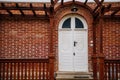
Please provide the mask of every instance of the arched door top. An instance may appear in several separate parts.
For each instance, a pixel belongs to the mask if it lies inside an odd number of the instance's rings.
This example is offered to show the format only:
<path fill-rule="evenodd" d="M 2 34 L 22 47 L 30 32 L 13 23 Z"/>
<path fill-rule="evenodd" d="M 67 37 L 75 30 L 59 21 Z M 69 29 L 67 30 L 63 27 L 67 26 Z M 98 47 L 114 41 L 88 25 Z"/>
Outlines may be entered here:
<path fill-rule="evenodd" d="M 86 20 L 82 17 L 77 15 L 68 15 L 64 17 L 63 17 L 59 24 L 59 29 L 88 29 Z M 71 26 L 72 25 L 74 26 Z"/>

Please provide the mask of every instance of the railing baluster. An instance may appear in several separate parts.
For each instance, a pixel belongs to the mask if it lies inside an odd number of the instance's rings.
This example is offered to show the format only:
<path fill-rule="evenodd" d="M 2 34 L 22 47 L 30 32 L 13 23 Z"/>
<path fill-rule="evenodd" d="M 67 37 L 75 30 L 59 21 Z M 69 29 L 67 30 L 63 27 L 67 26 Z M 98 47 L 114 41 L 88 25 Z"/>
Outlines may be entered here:
<path fill-rule="evenodd" d="M 36 71 L 36 80 L 37 80 L 38 74 L 38 63 L 36 63 L 36 69 L 35 67 Z"/>
<path fill-rule="evenodd" d="M 31 70 L 31 65 L 32 64 L 28 63 L 28 69 L 29 67 L 28 72 L 28 80 L 30 80 L 30 76 Z"/>
<path fill-rule="evenodd" d="M 5 61 L 4 65 L 5 63 L 4 68 L 4 76 L 5 80 L 7 80 L 7 63 Z"/>
<path fill-rule="evenodd" d="M 21 80 L 23 80 L 23 63 L 21 63 Z"/>
<path fill-rule="evenodd" d="M 108 77 L 110 80 L 110 63 L 108 63 Z"/>
<path fill-rule="evenodd" d="M 120 62 L 119 60 L 118 69 L 118 78 L 120 78 Z"/>
<path fill-rule="evenodd" d="M 116 62 L 115 66 L 116 66 L 115 70 L 116 68 L 116 80 L 118 80 L 118 63 Z"/>
<path fill-rule="evenodd" d="M 113 61 L 111 65 L 112 69 L 112 80 L 114 80 L 114 65 Z"/>
<path fill-rule="evenodd" d="M 3 80 L 5 80 L 5 63 L 3 63 L 3 73 L 2 71 L 3 75 Z"/>
<path fill-rule="evenodd" d="M 12 61 L 10 64 L 10 80 L 12 80 Z"/>
<path fill-rule="evenodd" d="M 41 80 L 43 80 L 43 63 L 41 63 Z"/>
<path fill-rule="evenodd" d="M 43 80 L 45 80 L 45 63 L 43 63 Z"/>
<path fill-rule="evenodd" d="M 2 80 L 1 73 L 2 75 L 1 67 L 2 69 L 2 63 L 0 61 L 0 80 Z"/>
<path fill-rule="evenodd" d="M 14 63 L 14 79 L 16 80 L 16 63 Z"/>
<path fill-rule="evenodd" d="M 105 63 L 105 75 L 104 79 L 107 80 L 107 72 L 106 74 L 107 70 L 107 63 Z"/>
<path fill-rule="evenodd" d="M 46 80 L 48 80 L 48 66 L 46 62 Z"/>
<path fill-rule="evenodd" d="M 17 73 L 18 77 L 18 80 L 20 80 L 20 63 L 18 61 L 18 69 Z"/>
<path fill-rule="evenodd" d="M 39 80 L 41 80 L 41 63 L 39 63 Z"/>
<path fill-rule="evenodd" d="M 34 80 L 34 63 L 32 61 L 32 80 Z"/>
<path fill-rule="evenodd" d="M 25 80 L 27 79 L 27 63 L 25 63 L 25 71 L 24 69 L 25 73 Z"/>

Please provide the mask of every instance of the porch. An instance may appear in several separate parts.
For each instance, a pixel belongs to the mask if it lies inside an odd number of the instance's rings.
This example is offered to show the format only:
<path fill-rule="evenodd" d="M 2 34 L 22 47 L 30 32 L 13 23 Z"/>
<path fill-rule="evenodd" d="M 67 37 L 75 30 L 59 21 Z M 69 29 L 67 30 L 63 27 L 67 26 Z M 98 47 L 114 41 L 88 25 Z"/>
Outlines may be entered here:
<path fill-rule="evenodd" d="M 8 4 L 4 3 L 1 3 L 0 9 L 1 11 L 0 15 L 0 19 L 4 19 L 4 17 L 15 18 L 13 17 L 22 18 L 32 18 L 31 20 L 35 19 L 39 19 L 40 20 L 35 20 L 39 23 L 43 20 L 41 19 L 46 19 L 43 23 L 39 24 L 42 28 L 43 29 L 39 28 L 41 34 L 36 33 L 36 31 L 38 31 L 38 26 L 30 28 L 30 30 L 29 28 L 30 26 L 27 27 L 23 29 L 22 30 L 18 28 L 18 32 L 23 30 L 22 35 L 18 36 L 18 34 L 16 37 L 17 32 L 15 26 L 12 26 L 9 32 L 9 33 L 4 30 L 8 31 L 6 27 L 0 30 L 3 35 L 3 39 L 6 34 L 7 33 L 7 38 L 1 40 L 2 44 L 2 48 L 4 45 L 4 49 L 1 49 L 1 54 L 4 54 L 6 49 L 8 53 L 14 53 L 10 56 L 16 55 L 18 53 L 22 54 L 23 53 L 27 55 L 30 54 L 34 53 L 35 56 L 46 52 L 43 52 L 44 49 L 46 49 L 45 51 L 50 54 L 45 55 L 50 57 L 46 58 L 39 58 L 35 59 L 35 58 L 30 59 L 28 58 L 24 59 L 20 58 L 18 59 L 12 58 L 14 59 L 8 59 L 4 57 L 7 55 L 2 55 L 4 59 L 0 59 L 0 80 L 53 80 L 55 79 L 57 75 L 55 75 L 55 57 L 57 53 L 53 50 L 57 49 L 56 45 L 54 45 L 58 42 L 54 40 L 54 36 L 55 38 L 57 36 L 53 34 L 56 33 L 52 30 L 58 31 L 54 29 L 56 24 L 55 25 L 54 12 L 54 6 L 57 4 L 58 0 L 51 0 L 51 4 L 40 4 L 43 6 L 39 7 L 35 7 L 32 3 L 28 3 L 28 6 L 22 7 L 21 7 L 19 3 L 13 3 L 16 5 L 12 6 L 5 6 Z M 98 24 L 102 24 L 101 22 L 103 18 L 103 17 L 108 19 L 110 18 L 119 19 L 120 15 L 115 15 L 120 11 L 119 7 L 111 7 L 111 4 L 106 6 L 102 5 L 103 1 L 99 2 L 99 0 L 95 0 L 96 4 L 96 8 L 95 6 L 94 9 L 90 9 L 92 14 L 91 14 L 94 20 L 95 21 L 91 24 L 93 29 L 90 29 L 90 31 L 93 30 L 92 37 L 93 35 L 93 40 L 89 41 L 90 45 L 93 45 L 93 53 L 91 54 L 93 71 L 92 72 L 92 76 L 93 80 L 120 80 L 120 59 L 105 59 L 103 55 L 103 39 L 102 41 L 103 34 L 102 36 L 103 31 L 101 26 L 98 26 Z M 87 76 L 77 76 L 76 78 L 76 72 L 75 74 L 73 73 L 71 78 L 68 77 L 67 80 L 85 80 Z M 79 5 L 86 8 L 87 4 L 87 0 L 83 3 L 79 4 L 74 0 L 72 0 L 69 4 Z M 64 5 L 68 5 L 63 1 L 65 0 L 61 0 L 60 7 L 62 8 L 67 6 Z M 46 24 L 49 23 L 45 27 L 44 29 L 41 25 L 42 24 Z M 23 11 L 27 10 L 32 12 L 28 14 Z M 104 14 L 108 12 L 111 11 L 112 13 L 108 15 Z M 33 52 L 30 51 L 32 46 L 30 45 L 32 44 L 33 46 Z M 20 12 L 18 13 L 14 13 L 13 9 L 14 10 Z M 39 15 L 37 11 L 43 11 Z M 41 39 L 43 36 L 47 36 L 45 38 Z M 28 30 L 28 28 L 30 31 L 28 32 L 24 32 Z M 71 73 L 66 75 L 71 76 Z M 28 33 L 25 36 L 24 33 Z M 14 37 L 15 35 L 15 39 L 12 41 Z M 11 51 L 10 50 L 14 49 L 16 50 L 14 51 L 15 50 Z M 35 28 L 36 30 L 32 31 Z M 58 79 L 61 80 L 65 80 L 63 79 Z M 4 41 L 7 40 L 8 38 L 8 41 Z M 33 44 L 31 43 L 35 43 L 36 44 Z M 15 49 L 16 48 L 17 47 L 16 46 L 19 48 Z M 19 21 L 20 25 L 22 22 L 20 23 Z M 11 35 L 9 35 L 10 32 Z M 18 40 L 22 39 L 21 40 L 21 41 Z M 38 41 L 42 40 L 41 41 L 41 42 Z M 26 48 L 26 50 L 23 49 Z M 87 80 L 89 80 L 88 77 Z M 18 23 L 17 21 L 16 24 Z M 22 26 L 23 27 L 26 25 Z M 27 44 L 25 45 L 22 44 Z M 36 53 L 41 53 L 39 54 Z"/>
<path fill-rule="evenodd" d="M 53 80 L 55 79 L 54 75 L 55 71 L 54 70 L 54 66 L 52 62 L 49 61 L 53 59 L 54 58 L 51 58 L 47 59 L 0 59 L 0 80 Z M 93 72 L 93 76 L 91 77 L 95 78 L 92 80 L 102 80 L 101 78 L 103 77 L 103 80 L 116 80 L 120 80 L 120 60 L 107 60 L 105 59 L 103 63 L 98 63 L 96 64 L 98 65 L 94 66 L 96 70 Z M 72 80 L 86 80 L 86 79 L 88 80 L 87 77 L 80 77 L 80 75 L 77 77 L 75 77 L 76 75 L 74 73 L 68 74 L 69 76 L 70 77 L 66 78 L 65 80 L 67 79 Z M 65 79 L 62 79 L 60 77 L 56 80 L 63 80 Z M 70 76 L 75 76 L 72 79 Z M 65 74 L 63 75 L 66 75 L 67 73 Z M 93 79 L 88 79 L 91 80 Z"/>

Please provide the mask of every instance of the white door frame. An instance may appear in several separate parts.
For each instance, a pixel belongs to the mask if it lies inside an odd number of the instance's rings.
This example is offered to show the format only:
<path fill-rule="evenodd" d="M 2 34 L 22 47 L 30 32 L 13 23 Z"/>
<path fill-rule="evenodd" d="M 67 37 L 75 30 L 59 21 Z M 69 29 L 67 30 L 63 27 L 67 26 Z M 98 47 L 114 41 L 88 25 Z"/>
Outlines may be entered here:
<path fill-rule="evenodd" d="M 76 31 L 74 30 L 78 31 L 76 30 L 82 31 L 86 31 L 86 35 L 87 43 L 86 41 L 87 46 L 86 53 L 87 51 L 86 55 L 87 57 L 86 61 L 87 59 L 87 67 L 86 65 L 87 69 L 84 71 L 82 72 L 88 72 L 88 26 L 86 21 L 83 17 L 76 15 L 68 15 L 64 17 L 63 17 L 59 24 L 58 31 L 58 59 L 59 57 L 58 62 L 58 67 L 59 71 L 61 71 L 59 65 L 60 67 L 60 56 L 61 58 L 60 53 L 60 49 L 59 45 L 61 44 L 59 44 L 60 38 L 60 31 L 71 31 L 73 30 Z M 62 25 L 66 19 L 71 18 L 73 17 L 76 17 L 81 20 L 84 26 L 84 28 L 82 29 L 75 29 L 75 28 L 71 26 L 71 29 L 65 29 L 67 28 L 62 29 Z M 71 23 L 73 24 L 72 20 Z"/>

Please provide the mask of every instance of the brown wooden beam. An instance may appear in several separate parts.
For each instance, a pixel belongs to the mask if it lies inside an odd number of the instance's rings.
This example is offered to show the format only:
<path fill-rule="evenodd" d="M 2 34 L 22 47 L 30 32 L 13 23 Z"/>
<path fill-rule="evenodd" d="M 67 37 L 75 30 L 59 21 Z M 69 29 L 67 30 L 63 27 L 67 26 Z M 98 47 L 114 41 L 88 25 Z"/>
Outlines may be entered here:
<path fill-rule="evenodd" d="M 105 0 L 101 0 L 101 5 L 104 1 Z"/>
<path fill-rule="evenodd" d="M 113 16 L 120 11 L 120 10 L 117 10 L 115 11 L 110 15 Z"/>
<path fill-rule="evenodd" d="M 32 11 L 34 15 L 35 17 L 36 15 L 36 14 L 34 10 L 32 8 Z M 30 3 L 30 7 L 33 8 L 32 3 Z"/>
<path fill-rule="evenodd" d="M 87 5 L 85 4 L 89 1 L 87 0 L 85 0 L 84 4 Z"/>
<path fill-rule="evenodd" d="M 11 11 L 7 10 L 7 11 L 10 15 L 11 17 L 13 15 Z"/>
<path fill-rule="evenodd" d="M 13 15 L 11 11 L 7 9 L 5 9 L 8 13 L 11 17 Z M 1 3 L 2 8 L 6 8 L 5 7 L 4 3 Z"/>
<path fill-rule="evenodd" d="M 99 12 L 98 12 L 94 14 L 94 20 L 96 20 L 98 18 L 99 14 Z"/>
<path fill-rule="evenodd" d="M 98 6 L 100 4 L 99 0 L 94 0 L 97 4 Z"/>
<path fill-rule="evenodd" d="M 47 13 L 46 8 L 46 4 L 44 4 L 44 7 L 45 15 L 48 16 Z"/>
<path fill-rule="evenodd" d="M 105 6 L 102 6 L 101 10 L 101 14 L 104 14 L 105 10 Z"/>
<path fill-rule="evenodd" d="M 55 4 L 60 0 L 55 0 L 54 2 Z"/>
<path fill-rule="evenodd" d="M 103 5 L 101 4 L 105 1 L 104 0 L 98 1 L 100 0 L 94 0 L 97 4 L 97 5 L 101 6 L 99 5 Z"/>
<path fill-rule="evenodd" d="M 61 5 L 63 5 L 64 0 L 61 0 Z"/>
<path fill-rule="evenodd" d="M 105 12 L 111 11 L 115 11 L 120 10 L 120 7 L 111 7 L 111 4 L 110 4 L 106 7 L 105 8 Z"/>
<path fill-rule="evenodd" d="M 23 9 L 19 9 L 20 12 L 23 17 L 25 15 L 23 11 L 21 10 Z M 16 2 L 16 7 L 19 8 L 18 2 L 17 4 Z"/>
<path fill-rule="evenodd" d="M 110 4 L 105 8 L 110 9 L 112 5 Z"/>
<path fill-rule="evenodd" d="M 110 10 L 113 11 L 120 10 L 120 7 L 111 7 Z"/>
<path fill-rule="evenodd" d="M 20 17 L 22 16 L 18 14 L 14 14 L 14 15 L 10 17 L 16 18 L 14 17 L 23 18 L 33 18 L 38 19 L 36 18 L 41 19 L 49 19 L 49 17 L 44 15 L 38 15 L 36 16 L 32 15 L 28 14 L 30 15 L 26 15 L 22 17 Z M 5 18 L 9 17 L 9 15 L 5 14 L 0 14 L 1 19 L 2 18 L 7 17 Z"/>
<path fill-rule="evenodd" d="M 105 18 L 110 19 L 108 18 L 113 19 L 120 19 L 120 15 L 113 15 L 115 16 L 108 15 L 104 15 L 103 18 Z"/>
<path fill-rule="evenodd" d="M 54 3 L 54 2 L 55 1 L 51 0 L 51 5 L 55 4 Z"/>
<path fill-rule="evenodd" d="M 54 10 L 54 7 L 52 5 L 50 8 L 50 14 L 53 14 Z"/>
<path fill-rule="evenodd" d="M 72 1 L 75 2 L 75 0 Z"/>
<path fill-rule="evenodd" d="M 93 11 L 94 14 L 99 7 L 99 5 L 97 5 Z"/>
<path fill-rule="evenodd" d="M 31 8 L 29 7 L 22 7 L 18 6 L 20 7 L 0 7 L 0 10 L 7 10 L 5 9 L 10 10 L 21 10 L 19 9 L 24 10 L 31 10 Z M 44 8 L 42 7 L 33 7 L 32 9 L 37 11 L 42 10 L 40 11 L 44 11 Z M 49 8 L 47 6 L 46 10 L 49 11 Z"/>

